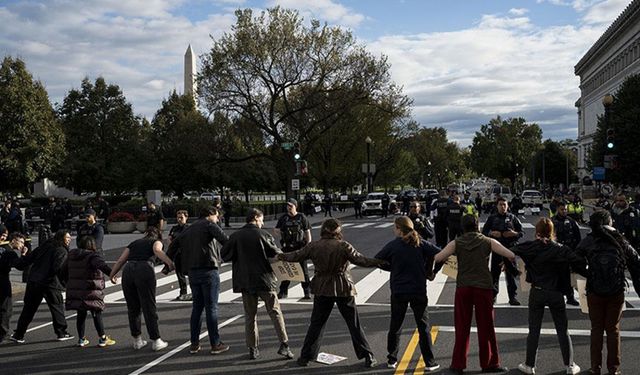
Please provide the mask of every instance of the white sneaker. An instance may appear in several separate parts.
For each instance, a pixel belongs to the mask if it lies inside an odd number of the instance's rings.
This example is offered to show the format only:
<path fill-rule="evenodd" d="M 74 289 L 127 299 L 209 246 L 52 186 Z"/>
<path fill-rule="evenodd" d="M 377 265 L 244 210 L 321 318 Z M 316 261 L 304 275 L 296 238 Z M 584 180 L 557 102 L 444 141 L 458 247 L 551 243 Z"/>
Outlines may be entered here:
<path fill-rule="evenodd" d="M 138 350 L 142 348 L 147 345 L 147 341 L 142 339 L 141 336 L 138 336 L 133 338 L 133 348 L 136 350 Z"/>
<path fill-rule="evenodd" d="M 581 370 L 579 366 L 576 364 L 574 363 L 569 366 L 566 367 L 566 374 L 579 374 Z"/>
<path fill-rule="evenodd" d="M 158 351 L 163 349 L 167 347 L 168 346 L 168 342 L 164 341 L 161 338 L 155 339 L 152 344 L 152 350 L 154 351 Z"/>
<path fill-rule="evenodd" d="M 518 368 L 522 373 L 527 374 L 535 374 L 535 367 L 531 367 L 523 363 L 522 363 L 518 365 Z"/>

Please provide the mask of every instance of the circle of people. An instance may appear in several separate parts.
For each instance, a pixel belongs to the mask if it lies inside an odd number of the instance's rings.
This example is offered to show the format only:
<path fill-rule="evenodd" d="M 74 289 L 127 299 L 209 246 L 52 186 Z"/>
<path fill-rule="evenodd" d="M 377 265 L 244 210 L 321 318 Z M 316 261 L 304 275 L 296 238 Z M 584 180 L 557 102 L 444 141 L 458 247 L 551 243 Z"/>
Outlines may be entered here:
<path fill-rule="evenodd" d="M 318 357 L 325 325 L 335 304 L 347 324 L 357 358 L 364 359 L 365 368 L 378 365 L 361 325 L 355 300 L 356 290 L 348 266 L 377 267 L 390 273 L 391 313 L 387 338 L 387 367 L 396 368 L 402 326 L 408 306 L 413 309 L 426 373 L 440 369 L 434 354 L 428 311 L 427 285 L 448 261 L 457 265 L 454 311 L 455 340 L 449 371 L 462 374 L 467 366 L 471 323 L 474 309 L 478 334 L 479 362 L 483 372 L 506 372 L 500 360 L 494 324 L 494 305 L 501 271 L 506 271 L 510 304 L 518 304 L 514 278 L 520 274 L 515 263 L 516 256 L 521 257 L 531 290 L 529 296 L 529 331 L 526 343 L 526 360 L 517 366 L 522 373 L 535 374 L 538 343 L 545 306 L 549 308 L 554 321 L 566 374 L 578 374 L 581 368 L 574 362 L 565 303 L 574 302 L 571 273 L 576 273 L 586 278 L 586 299 L 591 326 L 591 374 L 600 374 L 602 370 L 603 333 L 607 334 L 606 368 L 610 374 L 620 373 L 620 323 L 627 283 L 625 270 L 629 271 L 635 291 L 640 293 L 640 256 L 626 238 L 612 226 L 611 214 L 606 210 L 597 210 L 589 217 L 591 232 L 582 240 L 575 220 L 567 216 L 565 203 L 557 202 L 553 218 L 542 217 L 535 224 L 535 240 L 518 243 L 523 233 L 518 217 L 509 212 L 506 200 L 498 198 L 497 212 L 490 216 L 480 232 L 477 213 L 467 212 L 459 216 L 459 231 L 440 247 L 425 240 L 434 234 L 428 219 L 420 214 L 420 204 L 413 202 L 408 216 L 396 217 L 393 228 L 395 237 L 373 258 L 366 258 L 344 239 L 341 223 L 333 217 L 324 221 L 320 229 L 320 239 L 312 241 L 310 224 L 293 199 L 287 200 L 287 211 L 276 224 L 280 247 L 273 235 L 264 229 L 264 215 L 259 209 L 249 209 L 244 226 L 229 236 L 220 229 L 218 208 L 204 207 L 195 223 L 187 225 L 187 211 L 177 212 L 178 224 L 170 229 L 167 253 L 163 251 L 162 230 L 151 225 L 141 238 L 129 244 L 112 268 L 106 264 L 93 235 L 78 236 L 77 248 L 70 250 L 71 236 L 64 228 L 31 252 L 26 251 L 25 236 L 17 231 L 7 238 L 7 230 L 0 234 L 0 242 L 9 241 L 0 251 L 1 315 L 0 342 L 9 334 L 12 300 L 8 273 L 12 267 L 29 270 L 23 308 L 10 340 L 25 344 L 25 334 L 43 298 L 51 311 L 54 331 L 59 342 L 75 338 L 68 331 L 63 309 L 77 311 L 77 347 L 90 345 L 85 333 L 85 318 L 91 314 L 98 336 L 98 347 L 110 346 L 116 343 L 105 331 L 103 322 L 105 275 L 115 284 L 122 270 L 122 290 L 126 301 L 133 349 L 140 350 L 148 344 L 142 337 L 141 316 L 145 319 L 147 333 L 155 352 L 166 348 L 169 344 L 161 338 L 155 301 L 156 281 L 154 266 L 156 257 L 166 265 L 163 274 L 175 270 L 181 285 L 179 300 L 192 300 L 189 353 L 194 355 L 201 350 L 200 337 L 203 311 L 205 315 L 211 354 L 220 354 L 230 349 L 221 339 L 218 329 L 217 307 L 220 284 L 219 270 L 223 262 L 232 262 L 233 292 L 242 294 L 245 323 L 245 337 L 249 360 L 260 357 L 257 315 L 260 300 L 264 302 L 280 343 L 277 353 L 287 359 L 293 359 L 279 299 L 287 297 L 289 281 L 278 282 L 272 264 L 276 262 L 299 262 L 304 276 L 302 285 L 305 300 L 313 297 L 313 307 L 307 333 L 296 364 L 306 366 Z M 307 259 L 314 263 L 314 276 L 310 279 L 306 263 Z M 435 234 L 438 243 L 439 221 L 436 212 Z M 186 295 L 186 274 L 193 295 Z"/>

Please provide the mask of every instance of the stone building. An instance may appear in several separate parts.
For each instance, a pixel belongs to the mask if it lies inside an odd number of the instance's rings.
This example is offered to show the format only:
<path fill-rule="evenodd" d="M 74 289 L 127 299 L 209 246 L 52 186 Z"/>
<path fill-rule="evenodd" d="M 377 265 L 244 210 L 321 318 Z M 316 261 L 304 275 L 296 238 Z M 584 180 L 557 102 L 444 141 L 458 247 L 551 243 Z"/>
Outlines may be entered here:
<path fill-rule="evenodd" d="M 597 117 L 604 113 L 603 97 L 607 94 L 615 94 L 626 77 L 632 74 L 640 74 L 640 0 L 633 0 L 580 60 L 575 66 L 574 70 L 576 75 L 580 77 L 580 86 L 581 96 L 575 104 L 578 110 L 578 177 L 582 178 L 591 175 L 591 171 L 587 169 L 586 163 L 597 127 Z"/>

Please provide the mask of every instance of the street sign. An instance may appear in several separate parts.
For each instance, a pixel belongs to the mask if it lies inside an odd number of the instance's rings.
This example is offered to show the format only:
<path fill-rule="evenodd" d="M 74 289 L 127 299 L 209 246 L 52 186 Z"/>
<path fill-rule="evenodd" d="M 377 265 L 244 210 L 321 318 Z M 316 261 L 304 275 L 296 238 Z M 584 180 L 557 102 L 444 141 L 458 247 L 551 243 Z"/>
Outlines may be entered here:
<path fill-rule="evenodd" d="M 300 190 L 300 180 L 298 179 L 293 179 L 291 180 L 292 186 L 292 190 L 296 191 L 299 190 Z"/>
<path fill-rule="evenodd" d="M 281 146 L 284 150 L 291 150 L 293 147 L 294 143 L 292 142 L 284 142 L 286 143 L 282 143 Z"/>
<path fill-rule="evenodd" d="M 606 196 L 610 196 L 613 192 L 613 186 L 609 184 L 605 184 L 601 186 L 600 191 L 602 194 Z"/>
<path fill-rule="evenodd" d="M 606 169 L 603 167 L 594 167 L 593 170 L 593 178 L 592 176 L 593 181 L 604 181 L 605 179 L 605 175 Z"/>
<path fill-rule="evenodd" d="M 376 172 L 376 165 L 374 164 L 370 164 L 370 173 L 373 174 Z M 367 164 L 365 163 L 363 164 L 362 165 L 362 173 L 366 174 L 367 172 Z"/>

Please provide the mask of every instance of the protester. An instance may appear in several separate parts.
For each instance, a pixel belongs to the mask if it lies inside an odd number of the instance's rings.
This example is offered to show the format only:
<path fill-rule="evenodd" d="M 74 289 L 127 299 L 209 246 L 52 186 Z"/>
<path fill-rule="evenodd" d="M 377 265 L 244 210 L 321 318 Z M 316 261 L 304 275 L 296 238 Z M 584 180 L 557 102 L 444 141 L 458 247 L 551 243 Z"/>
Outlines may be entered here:
<path fill-rule="evenodd" d="M 95 239 L 91 236 L 83 236 L 78 241 L 78 248 L 70 250 L 67 260 L 68 275 L 66 299 L 65 306 L 67 310 L 77 310 L 77 321 L 76 325 L 79 339 L 77 346 L 82 347 L 88 346 L 90 342 L 85 336 L 85 324 L 87 313 L 91 312 L 95 328 L 98 334 L 98 347 L 104 347 L 114 345 L 117 341 L 106 335 L 102 318 L 102 312 L 105 308 L 103 291 L 105 287 L 104 274 L 109 275 L 112 270 L 105 262 L 98 250 Z"/>
<path fill-rule="evenodd" d="M 179 286 L 179 294 L 175 300 L 180 301 L 192 301 L 192 296 L 187 291 L 187 282 L 185 274 L 182 269 L 180 252 L 170 257 L 175 265 L 175 271 Z M 170 229 L 169 236 L 169 244 L 185 229 L 188 227 L 187 221 L 188 219 L 188 211 L 184 210 L 178 210 L 176 216 L 177 224 Z M 162 272 L 167 273 L 170 271 L 167 266 Z"/>
<path fill-rule="evenodd" d="M 342 227 L 338 220 L 332 218 L 324 221 L 321 227 L 321 236 L 320 240 L 310 243 L 300 250 L 289 253 L 278 254 L 277 259 L 289 262 L 296 262 L 311 259 L 314 265 L 314 276 L 311 282 L 311 289 L 314 295 L 313 308 L 308 329 L 300 356 L 296 362 L 301 366 L 307 366 L 309 361 L 316 360 L 319 351 L 325 326 L 335 303 L 348 327 L 356 355 L 358 359 L 364 358 L 366 367 L 375 367 L 377 362 L 370 348 L 360 322 L 355 300 L 356 290 L 349 271 L 349 262 L 364 267 L 372 267 L 386 264 L 383 260 L 365 258 L 350 244 L 342 239 Z"/>
<path fill-rule="evenodd" d="M 10 331 L 10 321 L 12 314 L 13 305 L 12 294 L 12 288 L 9 276 L 11 270 L 18 261 L 20 257 L 26 254 L 27 248 L 25 245 L 25 236 L 18 232 L 14 232 L 9 238 L 9 243 L 0 247 L 0 343 L 2 343 Z M 7 238 L 6 236 L 7 230 L 0 224 L 0 243 L 4 242 Z"/>
<path fill-rule="evenodd" d="M 511 261 L 515 261 L 515 255 L 497 241 L 481 234 L 478 229 L 478 219 L 472 215 L 465 215 L 462 219 L 463 235 L 450 242 L 442 251 L 435 255 L 435 262 L 443 262 L 451 255 L 457 255 L 458 267 L 454 307 L 455 342 L 450 370 L 457 374 L 462 374 L 467 365 L 471 320 L 474 308 L 478 333 L 480 365 L 483 372 L 492 373 L 509 371 L 505 368 L 501 367 L 494 325 L 493 294 L 493 282 L 491 273 L 489 269 L 489 260 L 492 252 Z"/>
<path fill-rule="evenodd" d="M 433 272 L 433 257 L 441 250 L 421 238 L 414 227 L 411 219 L 405 216 L 395 218 L 394 233 L 397 237 L 387 244 L 375 257 L 390 263 L 389 267 L 383 267 L 391 272 L 390 278 L 391 298 L 391 314 L 389 330 L 387 340 L 388 360 L 386 365 L 390 368 L 396 368 L 398 361 L 398 351 L 402 326 L 406 313 L 409 304 L 412 308 L 419 335 L 419 342 L 422 356 L 425 363 L 425 371 L 434 371 L 440 368 L 433 353 L 432 341 L 428 316 L 428 302 L 426 284 L 428 278 Z"/>
<path fill-rule="evenodd" d="M 168 343 L 162 340 L 159 330 L 156 303 L 156 281 L 154 265 L 154 255 L 172 268 L 174 263 L 162 252 L 162 236 L 160 230 L 154 226 L 149 226 L 145 232 L 143 238 L 134 241 L 126 247 L 110 272 L 111 281 L 115 284 L 117 280 L 117 274 L 124 267 L 122 274 L 122 289 L 126 301 L 129 321 L 129 326 L 133 340 L 133 348 L 137 350 L 145 346 L 148 342 L 142 339 L 141 332 L 141 314 L 144 314 L 146 328 L 152 343 L 152 351 L 158 351 L 167 347 Z"/>
<path fill-rule="evenodd" d="M 233 292 L 242 294 L 245 317 L 245 337 L 250 359 L 256 359 L 260 356 L 258 347 L 259 341 L 258 328 L 256 319 L 259 299 L 263 301 L 273 324 L 280 343 L 278 354 L 292 360 L 294 356 L 289 347 L 287 334 L 284 320 L 277 295 L 277 280 L 268 260 L 283 252 L 275 244 L 275 240 L 267 231 L 263 230 L 264 218 L 262 211 L 255 209 L 250 209 L 246 218 L 246 225 L 231 235 L 228 242 L 224 246 L 221 253 L 223 261 L 233 261 L 232 271 L 233 275 Z"/>
<path fill-rule="evenodd" d="M 564 297 L 565 292 L 570 286 L 570 280 L 566 277 L 572 269 L 584 273 L 585 262 L 583 258 L 577 256 L 573 250 L 554 241 L 555 237 L 553 220 L 547 218 L 540 218 L 536 224 L 536 239 L 515 246 L 512 251 L 524 260 L 527 274 L 527 281 L 531 283 L 528 306 L 529 310 L 529 331 L 526 348 L 526 361 L 518 366 L 519 370 L 526 374 L 535 374 L 536 360 L 540 333 L 545 306 L 549 308 L 555 327 L 567 375 L 580 373 L 580 368 L 573 360 L 573 349 L 568 330 L 568 322 Z"/>
<path fill-rule="evenodd" d="M 607 359 L 606 364 L 609 374 L 618 374 L 621 361 L 620 348 L 620 321 L 623 307 L 625 302 L 624 294 L 627 283 L 625 273 L 625 268 L 629 270 L 636 293 L 640 293 L 640 258 L 638 254 L 625 238 L 613 227 L 610 212 L 602 210 L 593 213 L 590 217 L 589 224 L 592 231 L 576 246 L 578 255 L 585 257 L 588 265 L 587 281 L 586 285 L 587 299 L 591 324 L 590 350 L 591 356 L 591 374 L 600 374 L 602 370 L 602 360 L 603 332 L 607 334 Z"/>
<path fill-rule="evenodd" d="M 31 268 L 28 278 L 25 292 L 23 309 L 17 323 L 17 327 L 10 339 L 21 344 L 25 343 L 24 335 L 44 297 L 52 316 L 53 326 L 58 341 L 64 341 L 74 338 L 67 331 L 67 324 L 64 312 L 64 302 L 62 294 L 64 288 L 59 278 L 60 273 L 66 260 L 71 238 L 69 231 L 60 228 L 52 238 L 18 260 L 15 266 L 18 270 L 23 270 L 31 264 Z"/>
<path fill-rule="evenodd" d="M 219 226 L 219 210 L 214 207 L 204 207 L 201 211 L 198 220 L 184 230 L 171 242 L 168 252 L 169 257 L 173 257 L 176 252 L 180 252 L 180 260 L 183 272 L 188 275 L 191 289 L 193 302 L 190 323 L 191 354 L 199 353 L 200 347 L 199 339 L 200 333 L 202 312 L 205 311 L 208 334 L 211 347 L 211 354 L 219 354 L 229 350 L 229 346 L 221 342 L 218 326 L 218 318 L 217 314 L 220 283 L 219 269 L 221 265 L 220 246 L 225 244 L 229 240 Z"/>

